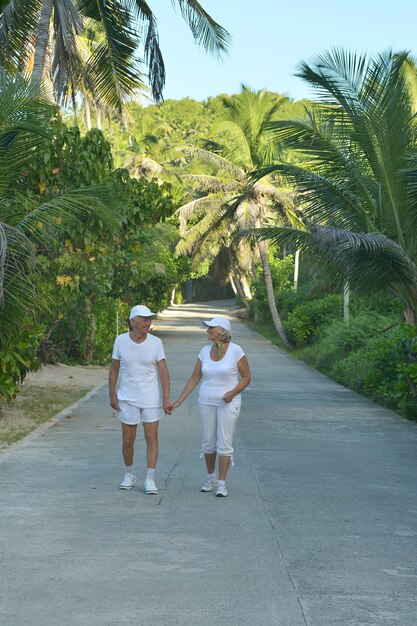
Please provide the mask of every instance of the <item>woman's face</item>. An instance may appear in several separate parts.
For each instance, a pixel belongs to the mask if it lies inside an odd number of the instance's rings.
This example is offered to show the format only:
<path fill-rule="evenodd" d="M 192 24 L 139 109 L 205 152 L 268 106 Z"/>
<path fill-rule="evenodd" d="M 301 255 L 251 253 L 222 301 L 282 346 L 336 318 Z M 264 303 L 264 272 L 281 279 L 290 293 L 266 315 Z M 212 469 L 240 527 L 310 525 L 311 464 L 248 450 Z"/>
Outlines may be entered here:
<path fill-rule="evenodd" d="M 212 327 L 208 326 L 210 327 L 207 327 L 207 331 L 208 339 L 213 342 L 220 342 L 225 332 L 223 328 L 218 326 Z"/>

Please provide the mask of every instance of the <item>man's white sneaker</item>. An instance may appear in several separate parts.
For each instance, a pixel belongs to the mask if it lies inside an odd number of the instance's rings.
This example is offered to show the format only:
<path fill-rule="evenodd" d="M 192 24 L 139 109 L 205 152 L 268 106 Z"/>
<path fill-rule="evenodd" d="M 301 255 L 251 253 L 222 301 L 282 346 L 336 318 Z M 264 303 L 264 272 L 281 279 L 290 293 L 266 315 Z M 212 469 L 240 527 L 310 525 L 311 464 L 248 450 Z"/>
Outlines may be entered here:
<path fill-rule="evenodd" d="M 145 485 L 144 489 L 146 494 L 150 495 L 151 494 L 157 494 L 158 492 L 158 488 L 157 488 L 155 483 L 154 480 L 150 479 L 146 479 L 148 480 L 145 480 Z"/>
<path fill-rule="evenodd" d="M 217 485 L 216 496 L 217 497 L 224 497 L 228 496 L 228 492 L 225 486 L 226 485 Z"/>
<path fill-rule="evenodd" d="M 217 485 L 217 479 L 215 478 L 208 477 L 204 479 L 203 479 L 201 488 L 200 489 L 201 492 L 211 492 L 213 488 Z"/>
<path fill-rule="evenodd" d="M 120 485 L 120 489 L 122 489 L 127 490 L 132 488 L 136 482 L 137 480 L 135 475 L 127 472 L 121 484 Z"/>

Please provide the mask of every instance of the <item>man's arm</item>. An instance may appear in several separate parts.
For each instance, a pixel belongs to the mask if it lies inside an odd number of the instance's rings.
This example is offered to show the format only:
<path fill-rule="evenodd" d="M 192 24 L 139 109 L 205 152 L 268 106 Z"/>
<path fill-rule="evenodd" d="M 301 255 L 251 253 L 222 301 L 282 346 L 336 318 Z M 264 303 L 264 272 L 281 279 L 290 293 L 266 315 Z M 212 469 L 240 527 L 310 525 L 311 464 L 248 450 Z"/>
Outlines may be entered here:
<path fill-rule="evenodd" d="M 170 414 L 171 412 L 170 408 L 172 404 L 170 398 L 170 381 L 168 369 L 165 358 L 161 360 L 157 362 L 157 363 L 162 390 L 163 394 L 163 406 L 165 414 Z"/>
<path fill-rule="evenodd" d="M 118 401 L 116 391 L 116 385 L 119 373 L 120 367 L 120 360 L 112 359 L 112 361 L 109 372 L 109 388 L 110 404 L 113 409 L 119 411 L 120 407 Z"/>

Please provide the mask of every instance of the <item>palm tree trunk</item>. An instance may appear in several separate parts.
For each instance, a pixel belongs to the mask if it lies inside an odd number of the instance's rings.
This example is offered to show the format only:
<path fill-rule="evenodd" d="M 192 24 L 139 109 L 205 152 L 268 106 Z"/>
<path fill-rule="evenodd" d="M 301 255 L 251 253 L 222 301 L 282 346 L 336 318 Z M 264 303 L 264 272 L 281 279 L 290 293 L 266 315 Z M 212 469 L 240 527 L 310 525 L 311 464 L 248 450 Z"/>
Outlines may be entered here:
<path fill-rule="evenodd" d="M 412 325 L 416 325 L 416 314 L 414 310 L 409 306 L 404 309 L 404 318 L 407 323 Z"/>
<path fill-rule="evenodd" d="M 37 33 L 34 59 L 34 63 L 31 80 L 32 84 L 40 88 L 45 68 L 45 61 L 47 52 L 49 36 L 49 30 L 53 7 L 53 0 L 43 0 Z"/>
<path fill-rule="evenodd" d="M 97 129 L 102 130 L 102 118 L 101 111 L 99 106 L 96 106 L 96 121 Z"/>
<path fill-rule="evenodd" d="M 294 278 L 293 283 L 294 291 L 297 291 L 298 287 L 299 267 L 299 263 L 300 251 L 298 248 L 295 253 L 294 262 Z"/>
<path fill-rule="evenodd" d="M 91 116 L 91 110 L 90 103 L 87 96 L 85 94 L 84 97 L 84 108 L 85 112 L 86 126 L 88 131 L 92 129 Z"/>
<path fill-rule="evenodd" d="M 348 283 L 345 283 L 344 287 L 343 296 L 343 315 L 344 321 L 348 324 L 349 324 L 350 314 L 350 305 L 349 307 L 350 292 Z"/>
<path fill-rule="evenodd" d="M 267 244 L 263 241 L 258 241 L 258 248 L 263 270 L 265 283 L 267 294 L 268 304 L 273 322 L 276 330 L 279 336 L 287 348 L 291 348 L 292 347 L 281 321 L 276 305 L 272 280 L 268 258 L 267 251 Z"/>
<path fill-rule="evenodd" d="M 239 270 L 239 266 L 238 261 L 236 255 L 232 249 L 227 248 L 230 266 L 230 270 L 229 277 L 232 277 L 233 282 L 238 293 L 245 308 L 249 311 L 250 307 L 248 300 L 251 296 L 250 292 L 249 287 L 246 280 L 241 274 Z M 243 283 L 245 279 L 246 284 Z"/>

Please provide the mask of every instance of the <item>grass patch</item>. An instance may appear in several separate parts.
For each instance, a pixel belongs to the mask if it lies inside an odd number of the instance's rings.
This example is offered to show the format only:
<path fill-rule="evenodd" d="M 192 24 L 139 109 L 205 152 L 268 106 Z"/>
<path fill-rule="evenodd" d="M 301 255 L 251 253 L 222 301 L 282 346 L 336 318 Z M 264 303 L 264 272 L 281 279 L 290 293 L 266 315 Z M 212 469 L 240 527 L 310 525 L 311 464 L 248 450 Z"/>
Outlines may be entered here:
<path fill-rule="evenodd" d="M 21 388 L 17 398 L 9 407 L 1 407 L 0 412 L 0 448 L 4 448 L 20 440 L 31 432 L 38 426 L 48 421 L 65 408 L 71 405 L 86 395 L 91 388 L 79 389 L 69 389 L 65 387 L 56 386 L 41 387 L 32 385 L 26 388 Z"/>
<path fill-rule="evenodd" d="M 264 324 L 260 324 L 250 323 L 251 327 L 260 334 L 264 337 L 272 342 L 272 343 L 285 350 L 288 351 L 276 331 L 274 325 Z"/>

